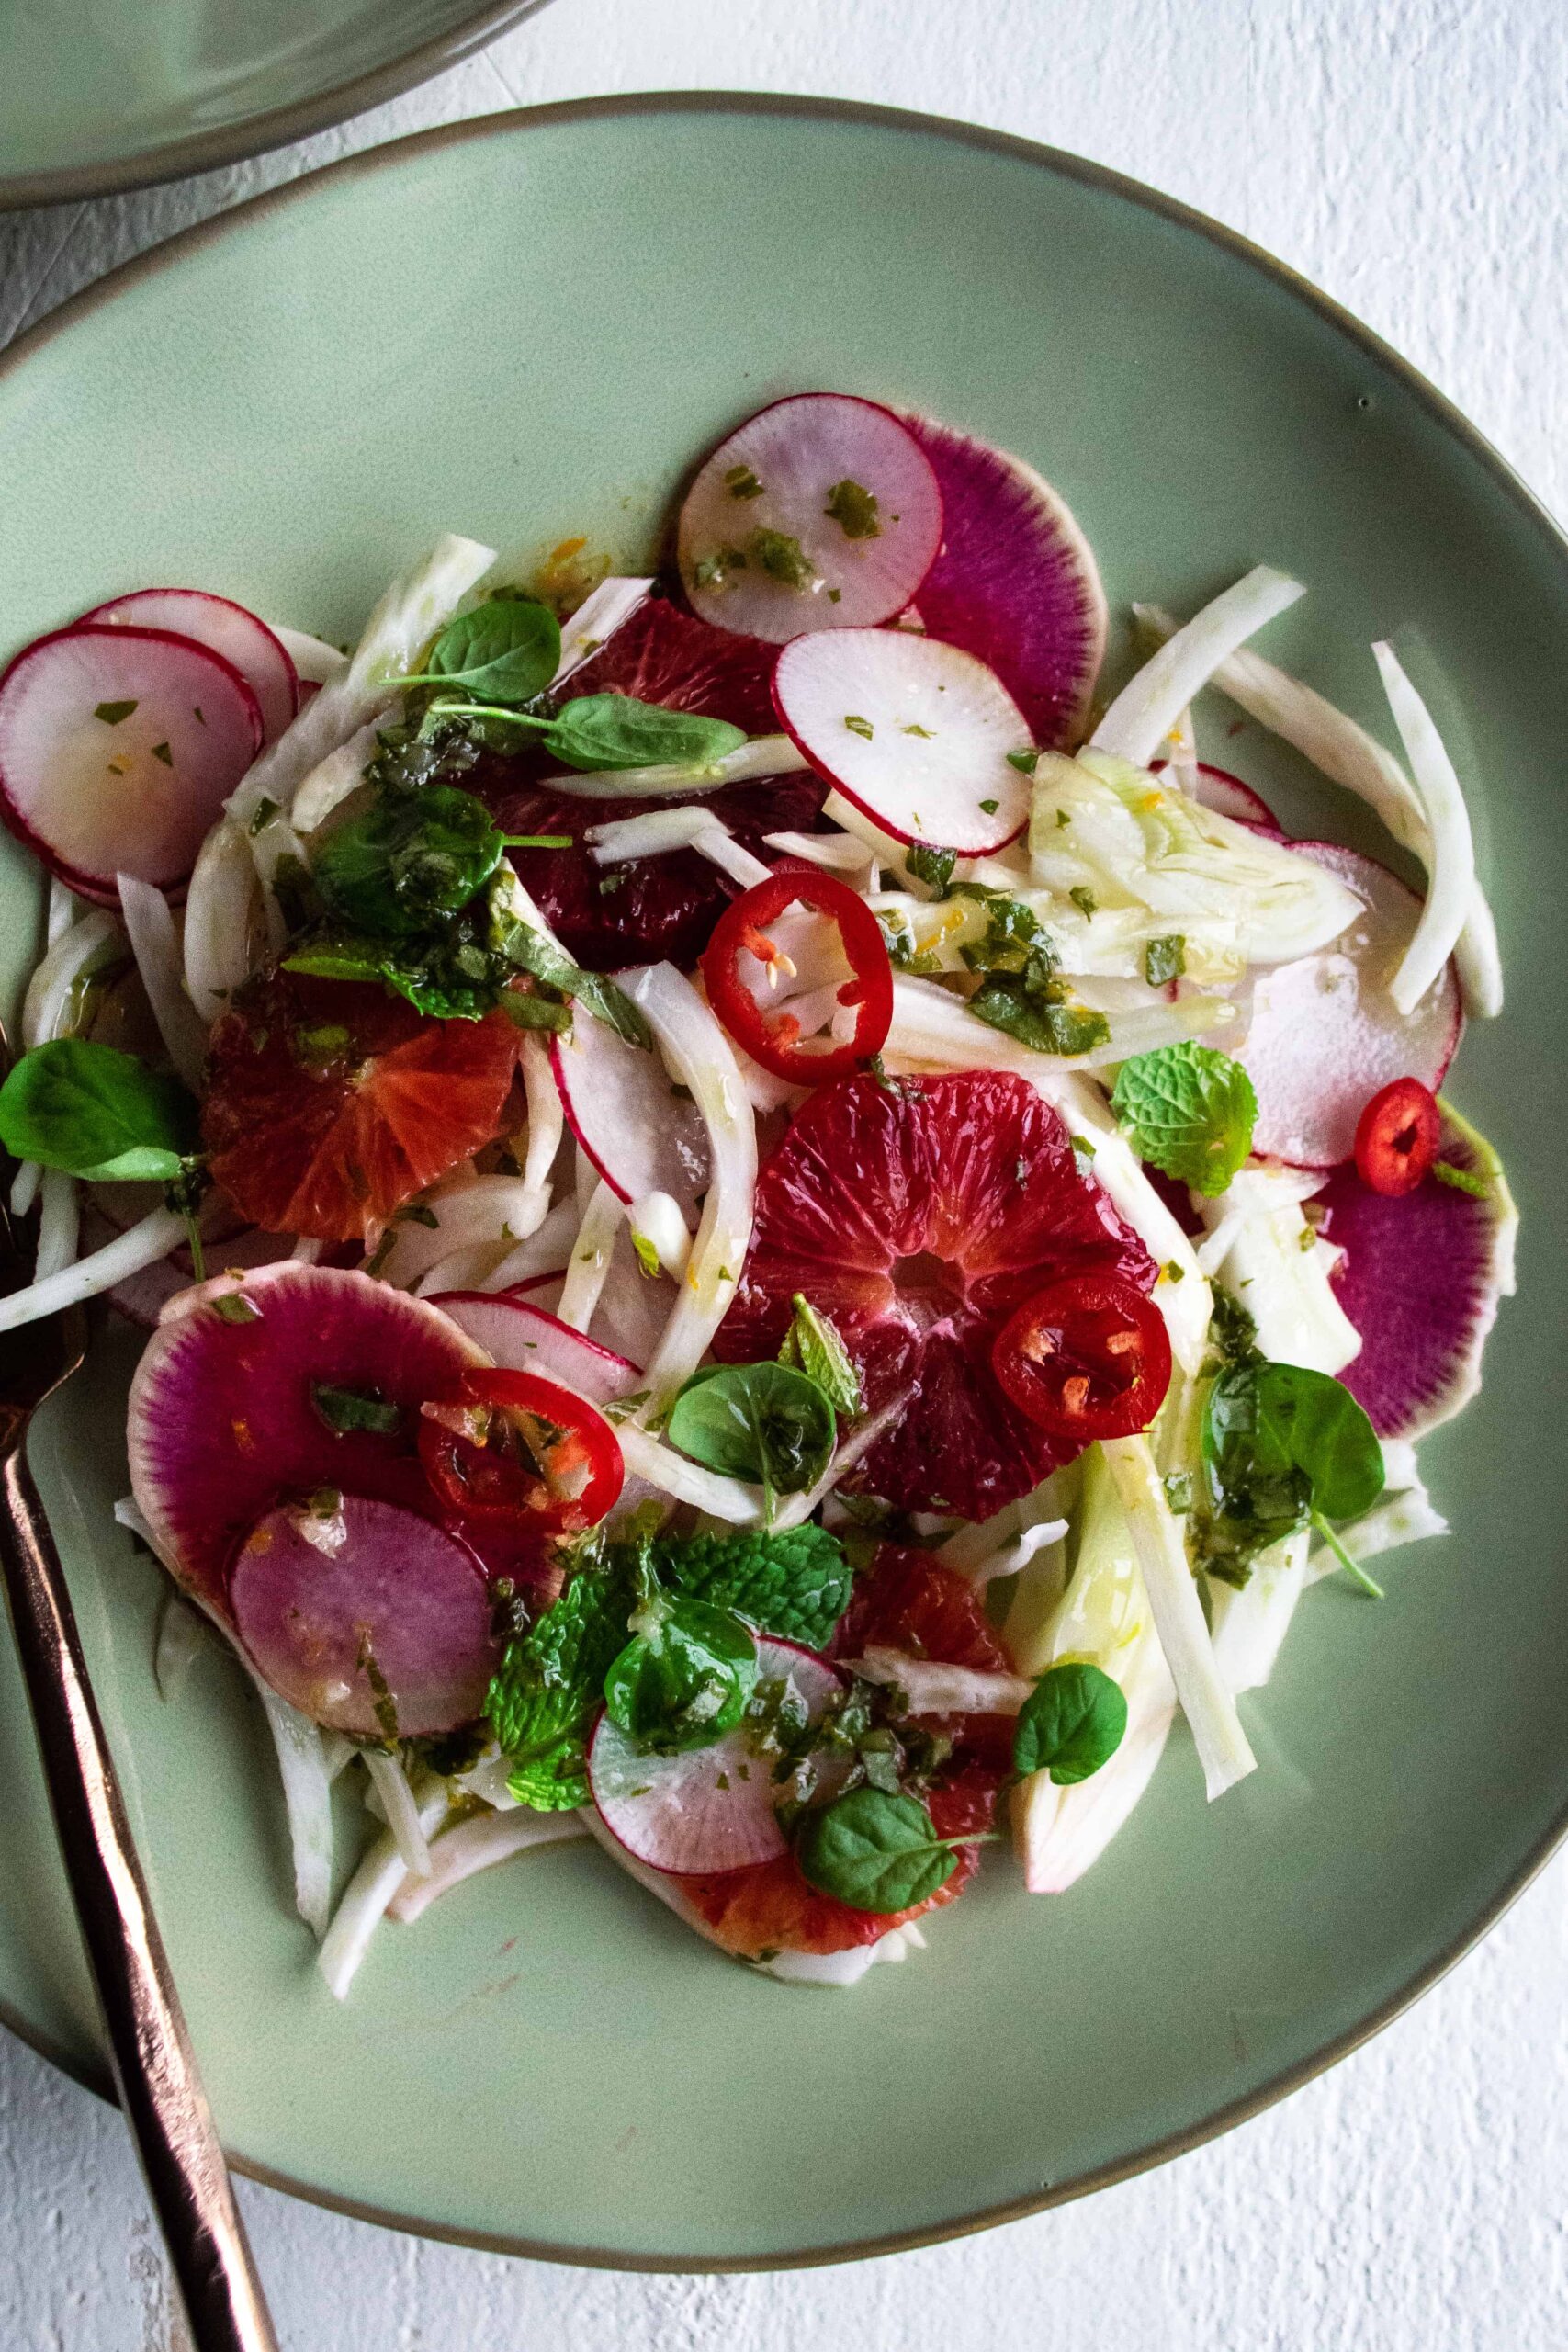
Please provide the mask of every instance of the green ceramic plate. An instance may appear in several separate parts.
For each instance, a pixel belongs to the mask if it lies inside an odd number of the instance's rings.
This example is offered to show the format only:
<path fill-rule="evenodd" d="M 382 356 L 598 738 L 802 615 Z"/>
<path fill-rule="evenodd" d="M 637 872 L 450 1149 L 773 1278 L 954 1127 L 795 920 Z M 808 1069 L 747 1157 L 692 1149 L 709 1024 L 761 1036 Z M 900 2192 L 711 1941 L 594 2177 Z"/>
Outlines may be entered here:
<path fill-rule="evenodd" d="M 921 407 L 1018 449 L 1061 486 L 1098 547 L 1114 606 L 1145 594 L 1186 609 L 1259 558 L 1289 567 L 1314 592 L 1271 632 L 1271 650 L 1382 725 L 1368 640 L 1392 633 L 1439 707 L 1466 772 L 1509 966 L 1507 1017 L 1466 1043 L 1452 1091 L 1506 1155 L 1524 1212 L 1521 1295 L 1504 1310 L 1481 1402 L 1423 1453 L 1455 1534 L 1393 1564 L 1381 1608 L 1329 1585 L 1309 1596 L 1271 1687 L 1243 1704 L 1264 1769 L 1212 1808 L 1184 1734 L 1106 1860 L 1066 1898 L 1028 1900 L 1004 1859 L 931 1934 L 929 1952 L 845 1996 L 780 1987 L 723 1962 L 590 1849 L 554 1849 L 489 1877 L 375 1946 L 345 2008 L 326 1995 L 288 1905 L 279 1806 L 263 1728 L 234 1669 L 211 1654 L 177 1706 L 160 1705 L 148 1669 L 155 1578 L 112 1526 L 130 1339 L 112 1340 L 39 1430 L 36 1452 L 197 2044 L 226 2140 L 242 2165 L 314 2197 L 474 2242 L 638 2266 L 778 2265 L 935 2236 L 1032 2209 L 1155 2161 L 1274 2098 L 1387 2018 L 1480 1930 L 1562 1833 L 1568 1806 L 1568 1593 L 1560 1375 L 1568 1294 L 1562 1188 L 1562 907 L 1568 901 L 1562 687 L 1568 549 L 1499 462 L 1435 394 L 1352 322 L 1215 228 L 1093 168 L 998 136 L 863 109 L 748 99 L 656 98 L 563 107 L 430 135 L 337 168 L 179 241 L 67 309 L 0 371 L 0 489 L 7 522 L 0 647 L 119 589 L 167 578 L 206 584 L 334 639 L 351 631 L 391 569 L 442 526 L 528 549 L 584 531 L 628 558 L 645 547 L 682 465 L 771 393 L 827 385 Z M 20 2030 L 92 2077 L 99 2047 L 9 1654 L 0 1663 L 0 1993 Z M 1314 827 L 1352 832 L 1349 805 L 1243 734 L 1227 753 Z M 6 863 L 4 956 L 13 985 L 31 953 L 38 882 L 18 854 Z"/>
<path fill-rule="evenodd" d="M 451 66 L 543 5 L 543 0 L 0 0 L 0 209 L 96 196 L 213 167 L 294 141 L 394 96 Z"/>

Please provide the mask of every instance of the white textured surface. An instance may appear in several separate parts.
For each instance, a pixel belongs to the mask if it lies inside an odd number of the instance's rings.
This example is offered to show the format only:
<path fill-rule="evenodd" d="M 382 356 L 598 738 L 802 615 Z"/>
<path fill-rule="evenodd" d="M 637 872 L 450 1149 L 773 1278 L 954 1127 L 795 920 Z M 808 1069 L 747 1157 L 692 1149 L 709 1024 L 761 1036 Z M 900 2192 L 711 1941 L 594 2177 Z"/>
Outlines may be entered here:
<path fill-rule="evenodd" d="M 0 343 L 129 254 L 257 188 L 376 140 L 462 115 L 614 88 L 719 86 L 813 90 L 964 116 L 1074 149 L 1152 181 L 1238 228 L 1326 287 L 1447 390 L 1559 513 L 1568 506 L 1568 13 L 1561 0 L 560 0 L 542 17 L 423 91 L 285 154 L 158 191 L 0 220 Z M 1075 2207 L 949 2247 L 836 2270 L 778 2277 L 657 2279 L 550 2268 L 400 2239 L 257 2189 L 242 2194 L 288 2352 L 791 2352 L 829 2342 L 889 2352 L 940 2343 L 946 2352 L 1558 2352 L 1568 2335 L 1568 1867 L 1560 1861 L 1436 1994 L 1356 2058 L 1243 2130 L 1166 2169 Z M 0 2036 L 0 2345 L 8 2352 L 183 2352 L 119 2120 Z"/>

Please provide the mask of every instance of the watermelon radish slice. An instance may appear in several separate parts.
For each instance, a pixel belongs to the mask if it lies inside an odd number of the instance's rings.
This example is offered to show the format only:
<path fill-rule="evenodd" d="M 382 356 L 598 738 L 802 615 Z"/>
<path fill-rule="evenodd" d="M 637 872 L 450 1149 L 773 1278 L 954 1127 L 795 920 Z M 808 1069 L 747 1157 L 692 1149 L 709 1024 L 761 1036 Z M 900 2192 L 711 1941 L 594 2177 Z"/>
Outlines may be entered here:
<path fill-rule="evenodd" d="M 291 658 L 273 630 L 248 609 L 226 598 L 190 589 L 145 589 L 113 599 L 83 615 L 75 626 L 132 626 L 175 633 L 224 657 L 250 685 L 261 712 L 265 741 L 270 742 L 290 723 L 299 706 L 299 681 Z"/>
<path fill-rule="evenodd" d="M 1326 842 L 1300 842 L 1294 848 L 1346 882 L 1365 902 L 1364 915 L 1325 951 L 1258 972 L 1246 1042 L 1232 1050 L 1251 1075 L 1259 1103 L 1252 1145 L 1256 1152 L 1303 1167 L 1334 1168 L 1352 1158 L 1357 1120 L 1370 1098 L 1395 1078 L 1412 1075 L 1436 1092 L 1457 1047 L 1461 1025 L 1461 994 L 1451 963 L 1410 1018 L 1399 1014 L 1388 989 L 1419 917 L 1420 899 L 1385 866 L 1358 853 Z"/>
<path fill-rule="evenodd" d="M 943 545 L 919 592 L 919 618 L 930 635 L 970 651 L 993 668 L 1024 713 L 1038 748 L 1063 748 L 1081 741 L 1105 644 L 1107 608 L 1093 553 L 1070 512 L 1051 486 L 1016 457 L 928 419 L 908 415 L 903 421 L 934 469 L 943 503 Z"/>
<path fill-rule="evenodd" d="M 640 1366 L 562 1323 L 557 1317 L 523 1297 L 501 1294 L 458 1292 L 441 1295 L 429 1301 L 453 1321 L 502 1369 L 534 1372 L 558 1379 L 600 1408 L 635 1391 L 643 1377 Z"/>
<path fill-rule="evenodd" d="M 363 1738 L 417 1737 L 453 1729 L 480 1714 L 495 1660 L 489 1588 L 478 1560 L 458 1537 L 404 1508 L 350 1495 L 333 1515 L 313 1518 L 300 1508 L 280 1507 L 263 1516 L 240 1544 L 230 1579 L 230 1600 L 236 1628 L 254 1666 L 270 1687 L 305 1715 L 331 1729 Z"/>
<path fill-rule="evenodd" d="M 0 678 L 0 816 L 53 874 L 79 894 L 109 905 L 117 901 L 116 874 L 123 871 L 167 890 L 185 884 L 201 842 L 263 743 L 263 721 L 255 695 L 238 670 L 225 657 L 164 629 L 93 625 L 53 633 L 23 649 Z"/>
<path fill-rule="evenodd" d="M 1476 1175 L 1490 1188 L 1482 1201 L 1429 1175 L 1415 1192 L 1395 1199 L 1379 1195 L 1362 1184 L 1353 1166 L 1337 1170 L 1321 1194 L 1325 1236 L 1346 1254 L 1334 1278 L 1340 1305 L 1362 1337 L 1362 1351 L 1340 1374 L 1384 1439 L 1415 1439 L 1454 1417 L 1480 1388 L 1482 1354 L 1501 1298 L 1514 1291 L 1513 1259 L 1517 1216 L 1500 1162 L 1490 1146 L 1445 1102 L 1438 1159 Z"/>
<path fill-rule="evenodd" d="M 802 636 L 782 650 L 774 670 L 773 696 L 779 718 L 815 770 L 894 839 L 904 843 L 926 842 L 974 857 L 999 851 L 1021 831 L 1030 811 L 1030 782 L 1010 755 L 1027 756 L 1031 743 L 1030 725 L 995 673 L 973 655 L 931 638 L 903 630 L 865 629 Z"/>
<path fill-rule="evenodd" d="M 225 1612 L 228 1565 L 241 1538 L 281 1498 L 332 1487 L 434 1515 L 434 1503 L 416 1456 L 419 1407 L 485 1358 L 482 1351 L 440 1312 L 360 1272 L 290 1262 L 259 1268 L 238 1283 L 223 1276 L 186 1295 L 187 1306 L 155 1329 L 138 1365 L 130 1391 L 128 1439 L 132 1490 L 161 1547 L 198 1598 Z M 314 1384 L 375 1393 L 403 1413 L 397 1431 L 337 1433 L 322 1419 L 312 1399 Z M 231 1300 L 254 1312 L 241 1320 Z"/>
<path fill-rule="evenodd" d="M 811 392 L 782 400 L 755 414 L 716 447 L 699 471 L 682 504 L 678 528 L 678 562 L 687 595 L 699 616 L 727 629 L 779 644 L 807 631 L 863 628 L 891 619 L 916 596 L 936 557 L 942 538 L 942 498 L 932 466 L 906 426 L 887 409 L 856 397 Z"/>
<path fill-rule="evenodd" d="M 676 1199 L 691 1227 L 695 1227 L 695 1200 L 711 1183 L 711 1152 L 705 1123 L 693 1102 L 675 1095 L 661 1056 L 627 1044 L 604 1022 L 579 1019 L 569 1033 L 551 1039 L 550 1057 L 567 1122 L 591 1162 L 622 1202 L 631 1204 L 658 1190 Z"/>
<path fill-rule="evenodd" d="M 595 1806 L 605 1826 L 635 1859 L 660 1871 L 707 1876 L 772 1860 L 788 1849 L 774 1806 L 775 1790 L 769 1761 L 756 1752 L 744 1727 L 709 1746 L 662 1758 L 642 1750 L 605 1714 L 601 1717 L 589 1748 L 589 1775 Z M 760 1680 L 790 1679 L 815 1717 L 843 1683 L 835 1669 L 813 1653 L 784 1641 L 759 1639 Z"/>

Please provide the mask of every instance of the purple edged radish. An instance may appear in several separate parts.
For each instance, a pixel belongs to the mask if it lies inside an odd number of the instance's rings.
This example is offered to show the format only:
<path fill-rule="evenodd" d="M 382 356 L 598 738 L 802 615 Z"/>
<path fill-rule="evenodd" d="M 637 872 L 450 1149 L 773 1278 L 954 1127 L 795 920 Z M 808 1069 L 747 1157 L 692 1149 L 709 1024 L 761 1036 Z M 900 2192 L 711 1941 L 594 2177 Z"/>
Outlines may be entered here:
<path fill-rule="evenodd" d="M 262 1517 L 241 1541 L 230 1578 L 230 1610 L 242 1644 L 259 1674 L 273 1690 L 313 1721 L 353 1736 L 385 1739 L 417 1737 L 449 1730 L 479 1715 L 495 1662 L 489 1587 L 478 1560 L 460 1538 L 409 1510 L 362 1497 L 343 1494 L 325 1509 L 299 1503 L 278 1506 Z"/>
<path fill-rule="evenodd" d="M 1024 713 L 1037 748 L 1068 748 L 1080 741 L 1105 646 L 1107 606 L 1093 554 L 1068 508 L 1048 483 L 1014 456 L 928 419 L 909 415 L 903 420 L 934 469 L 943 505 L 943 544 L 918 594 L 919 617 L 930 634 L 975 654 L 996 671 Z"/>
<path fill-rule="evenodd" d="M 1364 912 L 1340 937 L 1320 952 L 1258 973 L 1247 1040 L 1233 1050 L 1252 1079 L 1258 1104 L 1252 1146 L 1258 1154 L 1308 1168 L 1333 1168 L 1351 1159 L 1359 1114 L 1372 1096 L 1396 1078 L 1413 1077 L 1436 1092 L 1457 1046 L 1461 1024 L 1461 995 L 1451 964 L 1409 1018 L 1397 1012 L 1389 987 L 1418 921 L 1421 901 L 1382 865 L 1356 852 L 1325 842 L 1301 842 L 1292 847 L 1342 880 L 1362 899 Z"/>
<path fill-rule="evenodd" d="M 221 656 L 237 670 L 253 690 L 261 714 L 265 741 L 270 742 L 290 723 L 299 706 L 299 682 L 293 661 L 274 631 L 246 608 L 226 598 L 188 588 L 142 589 L 106 602 L 83 615 L 75 626 L 130 626 L 175 633 Z"/>
<path fill-rule="evenodd" d="M 536 1373 L 561 1382 L 599 1408 L 634 1392 L 643 1378 L 641 1369 L 628 1359 L 594 1341 L 523 1297 L 502 1294 L 459 1292 L 437 1295 L 429 1302 L 460 1328 L 501 1369 Z"/>
<path fill-rule="evenodd" d="M 1195 797 L 1200 804 L 1236 822 L 1264 832 L 1279 842 L 1288 838 L 1261 795 L 1227 772 L 1206 763 L 1198 764 Z"/>
<path fill-rule="evenodd" d="M 757 1751 L 744 1725 L 709 1746 L 666 1755 L 649 1754 L 605 1715 L 601 1717 L 587 1757 L 596 1812 L 620 1845 L 637 1860 L 663 1873 L 714 1874 L 765 1862 L 785 1853 L 788 1842 L 778 1819 L 771 1761 Z M 760 1682 L 790 1681 L 812 1717 L 818 1716 L 843 1683 L 836 1671 L 817 1655 L 788 1643 L 762 1637 L 758 1643 Z"/>
<path fill-rule="evenodd" d="M 777 644 L 805 632 L 867 627 L 890 619 L 911 602 L 930 571 L 943 536 L 942 499 L 931 464 L 905 425 L 887 409 L 856 397 L 818 392 L 786 398 L 756 413 L 719 445 L 701 468 L 682 504 L 678 527 L 678 561 L 693 610 L 712 624 Z"/>
<path fill-rule="evenodd" d="M 773 695 L 780 720 L 814 769 L 898 842 L 949 848 L 964 857 L 993 854 L 1017 836 L 1029 818 L 1031 730 L 1022 713 L 994 672 L 972 654 L 930 637 L 905 631 L 867 628 L 800 638 L 782 650 L 775 667 Z"/>
<path fill-rule="evenodd" d="M 397 1503 L 434 1518 L 436 1510 L 416 1454 L 421 1405 L 453 1391 L 465 1371 L 485 1363 L 484 1351 L 436 1309 L 360 1272 L 290 1262 L 260 1268 L 239 1282 L 221 1276 L 172 1301 L 140 1361 L 130 1391 L 128 1440 L 133 1494 L 181 1580 L 219 1610 L 226 1610 L 227 1567 L 240 1540 L 281 1497 L 306 1497 L 324 1488 Z"/>
<path fill-rule="evenodd" d="M 1339 1375 L 1367 1412 L 1381 1438 L 1414 1439 L 1455 1416 L 1480 1387 L 1482 1353 L 1502 1296 L 1511 1295 L 1517 1214 L 1497 1154 L 1444 1102 L 1438 1164 L 1460 1172 L 1479 1193 L 1429 1172 L 1414 1191 L 1393 1198 L 1370 1190 L 1352 1167 L 1337 1169 L 1318 1198 L 1325 1237 L 1345 1254 L 1334 1279 L 1339 1304 L 1362 1338 L 1361 1351 Z"/>
<path fill-rule="evenodd" d="M 621 1202 L 631 1204 L 658 1190 L 673 1197 L 694 1226 L 696 1199 L 711 1183 L 711 1151 L 705 1122 L 691 1099 L 677 1096 L 660 1055 L 627 1044 L 606 1023 L 579 1019 L 570 1032 L 551 1038 L 549 1054 L 566 1120 L 589 1159 Z"/>
<path fill-rule="evenodd" d="M 112 905 L 120 871 L 168 890 L 184 885 L 203 840 L 262 746 L 263 723 L 256 697 L 238 670 L 220 654 L 165 630 L 94 624 L 40 638 L 17 656 L 0 679 L 0 816 L 53 873 L 81 895 Z"/>

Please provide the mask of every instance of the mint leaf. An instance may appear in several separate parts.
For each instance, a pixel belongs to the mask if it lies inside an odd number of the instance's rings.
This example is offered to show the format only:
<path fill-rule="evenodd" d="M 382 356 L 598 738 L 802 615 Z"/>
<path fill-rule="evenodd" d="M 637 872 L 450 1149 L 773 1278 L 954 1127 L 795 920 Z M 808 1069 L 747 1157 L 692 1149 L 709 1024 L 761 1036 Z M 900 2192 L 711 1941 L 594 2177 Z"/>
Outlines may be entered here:
<path fill-rule="evenodd" d="M 336 1434 L 367 1431 L 390 1434 L 399 1429 L 402 1417 L 400 1408 L 374 1387 L 356 1389 L 322 1382 L 311 1382 L 311 1402 L 320 1419 Z"/>
<path fill-rule="evenodd" d="M 1045 1770 L 1057 1785 L 1073 1785 L 1093 1776 L 1119 1747 L 1126 1728 L 1128 1704 L 1119 1684 L 1092 1663 L 1072 1661 L 1055 1665 L 1040 1677 L 1016 1720 L 1013 1754 L 1016 1770 L 1024 1774 Z"/>
<path fill-rule="evenodd" d="M 580 968 L 545 935 L 513 915 L 500 917 L 495 930 L 498 948 L 516 967 L 529 972 L 538 980 L 581 1003 L 590 1013 L 610 1025 L 625 1041 L 649 1051 L 652 1048 L 652 1033 L 639 1007 L 616 983 L 601 974 Z"/>
<path fill-rule="evenodd" d="M 852 1596 L 852 1571 L 837 1537 L 810 1522 L 786 1531 L 698 1536 L 682 1543 L 664 1542 L 656 1546 L 655 1560 L 660 1575 L 674 1590 L 730 1609 L 763 1632 L 815 1650 L 825 1648 Z"/>
<path fill-rule="evenodd" d="M 794 1319 L 781 1347 L 778 1361 L 805 1374 L 823 1392 L 837 1415 L 852 1416 L 863 1411 L 863 1388 L 861 1374 L 832 1321 L 819 1313 L 801 1293 L 794 1295 Z"/>
<path fill-rule="evenodd" d="M 196 1104 L 178 1081 L 152 1070 L 135 1056 L 86 1039 L 66 1038 L 46 1042 L 19 1058 L 0 1087 L 0 1142 L 17 1159 L 28 1159 L 93 1181 L 175 1181 L 199 1143 Z"/>
<path fill-rule="evenodd" d="M 636 1595 L 626 1563 L 613 1555 L 606 1566 L 578 1570 L 557 1600 L 525 1634 L 508 1642 L 488 1693 L 485 1710 L 496 1740 L 513 1768 L 510 1786 L 520 1801 L 541 1810 L 565 1809 L 588 1801 L 585 1745 L 609 1668 L 626 1645 L 628 1618 Z"/>
<path fill-rule="evenodd" d="M 1143 1159 L 1212 1198 L 1224 1192 L 1249 1152 L 1258 1106 L 1251 1080 L 1242 1065 L 1219 1051 L 1187 1041 L 1134 1057 L 1120 1068 L 1111 1106 Z"/>

